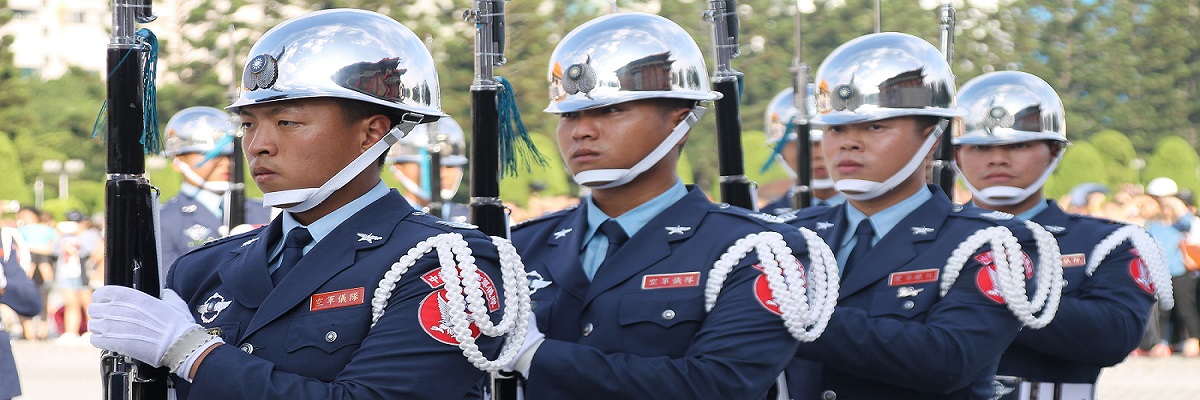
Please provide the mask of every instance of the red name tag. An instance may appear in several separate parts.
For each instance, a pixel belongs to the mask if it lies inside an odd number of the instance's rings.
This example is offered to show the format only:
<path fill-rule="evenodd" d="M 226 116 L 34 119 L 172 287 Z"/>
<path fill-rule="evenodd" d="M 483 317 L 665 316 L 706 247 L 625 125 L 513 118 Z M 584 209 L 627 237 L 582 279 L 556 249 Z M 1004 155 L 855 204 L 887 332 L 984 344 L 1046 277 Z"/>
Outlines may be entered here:
<path fill-rule="evenodd" d="M 1061 259 L 1062 267 L 1075 267 L 1084 266 L 1086 263 L 1086 259 L 1084 254 L 1080 253 L 1070 254 L 1061 255 Z"/>
<path fill-rule="evenodd" d="M 310 311 L 317 311 L 358 305 L 363 304 L 365 291 L 363 287 L 356 288 L 324 293 L 313 295 L 310 299 Z"/>
<path fill-rule="evenodd" d="M 890 274 L 889 281 L 889 286 L 896 286 L 918 284 L 937 281 L 939 274 L 939 269 L 926 269 L 921 270 L 902 272 L 898 272 Z"/>
<path fill-rule="evenodd" d="M 655 274 L 643 276 L 642 285 L 642 289 L 660 289 L 669 288 L 692 287 L 699 285 L 699 280 L 700 272 L 686 272 L 688 273 L 665 274 Z"/>

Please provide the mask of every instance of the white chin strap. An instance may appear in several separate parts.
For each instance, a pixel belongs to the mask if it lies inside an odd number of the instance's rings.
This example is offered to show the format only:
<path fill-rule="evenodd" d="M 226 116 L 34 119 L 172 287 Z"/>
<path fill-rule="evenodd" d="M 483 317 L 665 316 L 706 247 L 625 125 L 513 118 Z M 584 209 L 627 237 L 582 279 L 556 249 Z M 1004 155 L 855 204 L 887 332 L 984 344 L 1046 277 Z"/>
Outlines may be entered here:
<path fill-rule="evenodd" d="M 1026 188 L 1022 188 L 1009 186 L 996 186 L 985 188 L 981 190 L 972 185 L 961 171 L 957 163 L 954 163 L 954 168 L 959 177 L 963 177 L 962 181 L 972 194 L 974 200 L 988 205 L 997 206 L 1010 206 L 1018 204 L 1025 200 L 1040 189 L 1056 168 L 1064 152 L 1060 151 L 1049 166 L 1038 179 Z"/>
<path fill-rule="evenodd" d="M 657 163 L 673 148 L 678 144 L 690 129 L 700 118 L 706 110 L 703 106 L 696 106 L 688 114 L 674 129 L 670 135 L 656 148 L 644 158 L 629 169 L 601 169 L 584 171 L 574 174 L 574 180 L 581 185 L 585 185 L 592 189 L 603 189 L 615 187 L 628 183 Z M 603 184 L 596 184 L 600 182 L 608 182 Z"/>
<path fill-rule="evenodd" d="M 276 207 L 294 213 L 308 211 L 325 200 L 336 191 L 340 189 L 360 173 L 377 161 L 380 156 L 387 152 L 391 145 L 410 132 L 420 122 L 420 117 L 413 114 L 406 114 L 401 118 L 402 122 L 390 131 L 382 138 L 326 182 L 319 188 L 296 189 L 264 193 L 263 202 L 265 206 Z M 282 205 L 292 204 L 290 207 Z"/>
<path fill-rule="evenodd" d="M 392 164 L 393 174 L 404 188 L 406 192 L 413 196 L 425 201 L 431 201 L 430 196 L 428 191 L 399 171 L 395 164 Z M 442 200 L 446 200 L 452 198 L 457 192 L 461 184 L 461 178 L 455 181 L 453 187 L 449 189 L 441 189 Z"/>
<path fill-rule="evenodd" d="M 834 180 L 828 178 L 824 179 L 810 179 L 810 188 L 818 190 L 834 188 Z M 787 173 L 793 180 L 797 179 L 798 174 L 785 160 L 782 155 L 775 155 L 777 163 L 782 166 Z"/>
<path fill-rule="evenodd" d="M 941 136 L 948 122 L 944 120 L 939 122 L 920 148 L 912 157 L 906 165 L 885 181 L 879 182 L 856 179 L 842 179 L 835 182 L 836 189 L 850 199 L 855 200 L 868 200 L 873 199 L 891 190 L 913 174 L 921 165 L 925 158 Z"/>
<path fill-rule="evenodd" d="M 222 194 L 229 190 L 230 186 L 230 182 L 226 181 L 210 181 L 205 179 L 195 172 L 191 166 L 177 158 L 174 158 L 173 163 L 181 172 L 186 178 L 196 183 L 196 186 L 204 190 L 217 193 Z"/>

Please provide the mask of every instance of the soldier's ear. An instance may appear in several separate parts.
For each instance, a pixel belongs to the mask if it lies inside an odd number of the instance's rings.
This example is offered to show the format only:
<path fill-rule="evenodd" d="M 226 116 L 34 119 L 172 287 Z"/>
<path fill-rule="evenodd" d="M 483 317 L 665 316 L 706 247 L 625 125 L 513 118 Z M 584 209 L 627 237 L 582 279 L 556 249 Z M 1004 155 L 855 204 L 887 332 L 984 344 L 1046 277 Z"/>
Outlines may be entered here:
<path fill-rule="evenodd" d="M 391 121 L 388 117 L 382 114 L 377 114 L 367 118 L 362 122 L 365 133 L 361 145 L 364 150 L 372 146 L 390 132 L 392 126 Z"/>

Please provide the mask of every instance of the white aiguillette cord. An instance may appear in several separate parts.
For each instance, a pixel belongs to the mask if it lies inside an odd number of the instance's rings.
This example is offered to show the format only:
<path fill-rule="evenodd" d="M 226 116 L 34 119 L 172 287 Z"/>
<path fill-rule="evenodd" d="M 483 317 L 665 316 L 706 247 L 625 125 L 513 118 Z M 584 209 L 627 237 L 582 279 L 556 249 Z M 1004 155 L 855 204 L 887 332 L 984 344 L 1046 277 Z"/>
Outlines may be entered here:
<path fill-rule="evenodd" d="M 277 207 L 293 213 L 308 211 L 325 200 L 334 192 L 340 189 L 356 176 L 373 163 L 402 137 L 406 135 L 422 121 L 423 117 L 417 114 L 408 113 L 403 116 L 400 123 L 382 138 L 326 182 L 319 188 L 307 188 L 264 193 L 264 202 L 266 206 Z M 295 204 L 289 207 L 281 207 L 286 204 Z"/>

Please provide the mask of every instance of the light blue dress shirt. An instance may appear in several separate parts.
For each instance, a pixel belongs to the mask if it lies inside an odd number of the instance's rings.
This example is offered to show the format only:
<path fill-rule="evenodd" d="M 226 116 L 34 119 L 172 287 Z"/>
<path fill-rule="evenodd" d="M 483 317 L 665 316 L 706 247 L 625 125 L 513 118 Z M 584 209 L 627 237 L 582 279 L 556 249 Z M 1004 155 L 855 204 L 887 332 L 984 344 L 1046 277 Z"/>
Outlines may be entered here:
<path fill-rule="evenodd" d="M 849 255 L 857 242 L 855 231 L 859 223 L 864 219 L 869 219 L 875 231 L 872 241 L 872 246 L 876 244 L 902 220 L 932 197 L 932 193 L 927 188 L 923 187 L 917 193 L 902 201 L 868 218 L 864 213 L 854 207 L 852 203 L 846 203 L 847 230 L 843 233 L 837 252 L 837 258 L 840 269 L 844 269 Z"/>
<path fill-rule="evenodd" d="M 283 245 L 288 233 L 294 228 L 299 227 L 307 228 L 314 240 L 301 250 L 304 255 L 333 230 L 339 226 L 349 218 L 367 206 L 385 196 L 391 190 L 381 179 L 376 186 L 363 195 L 359 197 L 309 225 L 305 226 L 296 221 L 290 212 L 284 212 L 281 216 L 282 229 L 283 233 L 279 242 L 271 244 L 268 273 L 274 272 L 281 265 Z"/>
<path fill-rule="evenodd" d="M 186 182 L 182 184 L 179 192 L 185 196 L 193 199 L 207 210 L 213 215 L 223 219 L 223 213 L 221 209 L 224 202 L 223 196 L 210 191 L 201 189 Z"/>
<path fill-rule="evenodd" d="M 609 243 L 608 238 L 603 235 L 596 235 L 598 228 L 602 223 L 611 218 L 597 207 L 591 196 L 587 196 L 587 229 L 582 241 L 581 263 L 588 280 L 592 279 L 607 253 Z M 675 184 L 666 191 L 653 199 L 615 218 L 618 223 L 624 230 L 629 237 L 633 236 L 652 219 L 687 195 L 687 190 L 681 180 L 676 180 Z"/>

